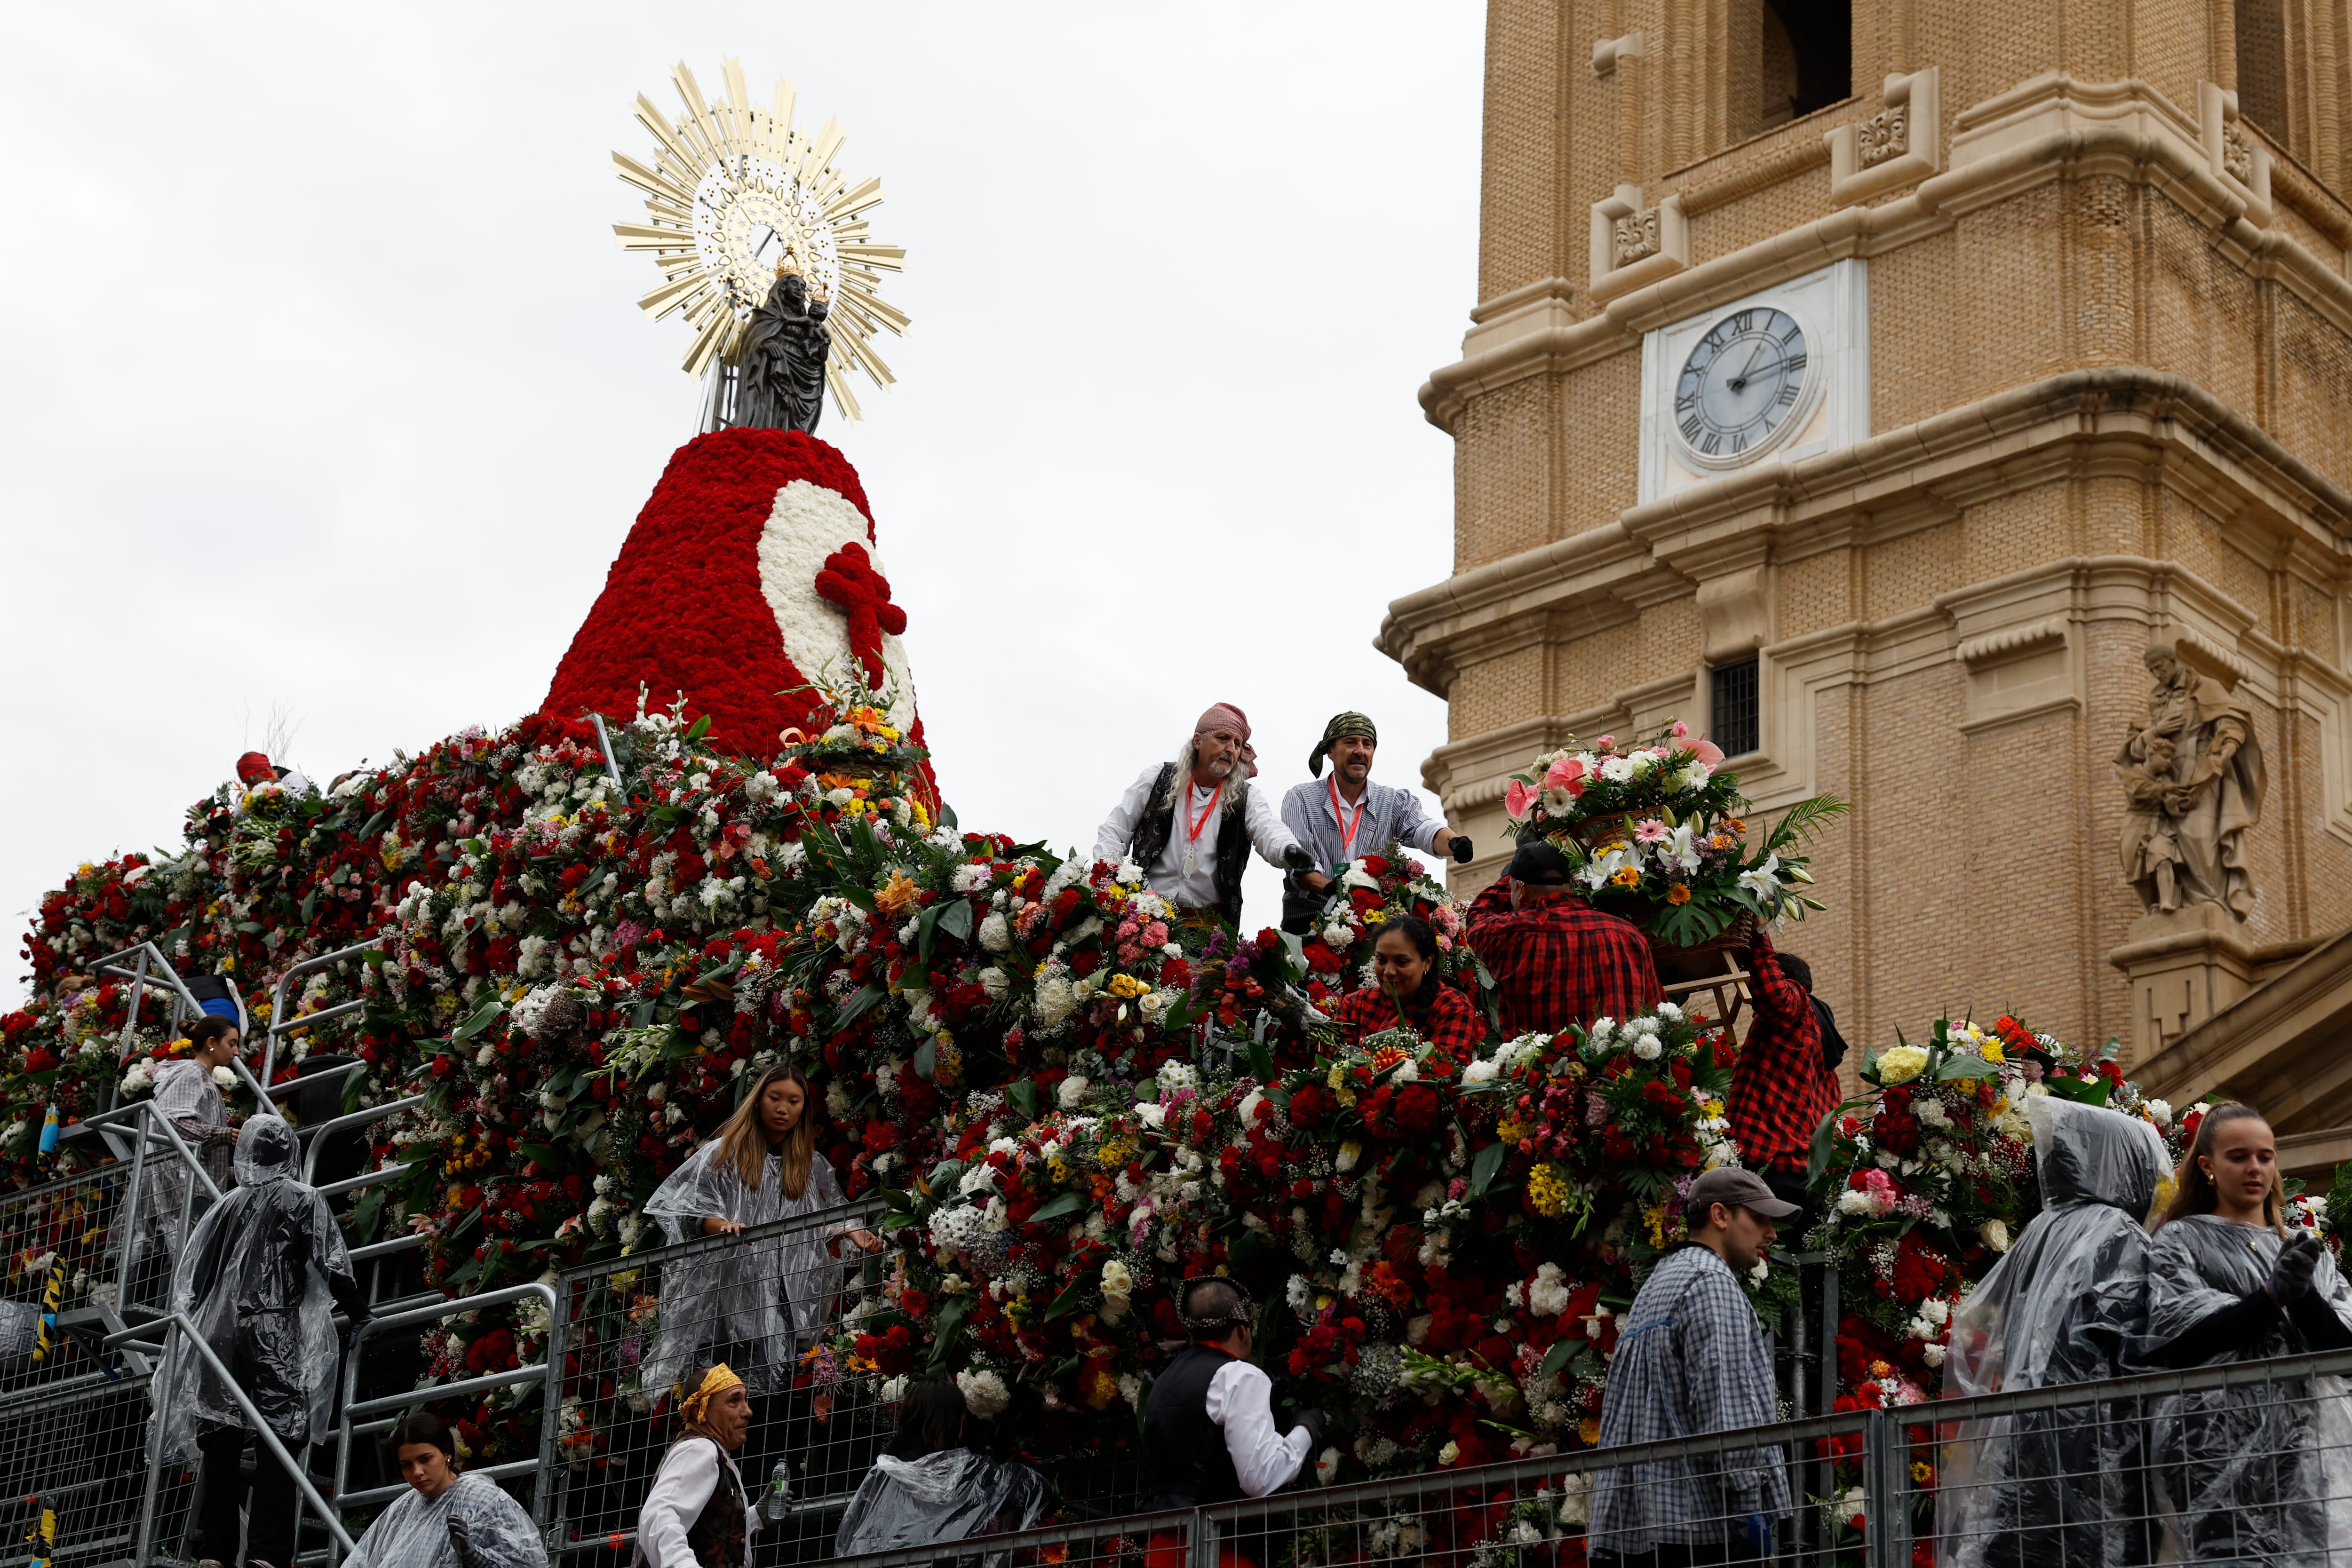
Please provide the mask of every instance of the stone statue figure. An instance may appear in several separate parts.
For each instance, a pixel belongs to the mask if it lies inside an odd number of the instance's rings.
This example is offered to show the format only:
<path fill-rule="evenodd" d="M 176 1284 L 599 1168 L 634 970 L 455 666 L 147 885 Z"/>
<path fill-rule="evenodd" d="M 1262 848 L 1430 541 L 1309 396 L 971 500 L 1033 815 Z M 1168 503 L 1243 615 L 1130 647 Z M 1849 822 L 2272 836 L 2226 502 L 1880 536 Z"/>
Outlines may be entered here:
<path fill-rule="evenodd" d="M 732 424 L 742 427 L 799 430 L 814 434 L 822 413 L 831 333 L 824 324 L 829 309 L 824 300 L 808 300 L 805 280 L 796 269 L 782 270 L 764 302 L 753 313 L 737 364 L 737 382 Z"/>
<path fill-rule="evenodd" d="M 2219 680 L 2189 668 L 2170 641 L 2152 644 L 2144 657 L 2155 682 L 2146 722 L 2132 731 L 2115 758 L 2124 779 L 2128 806 L 2120 845 L 2124 880 L 2138 893 L 2146 913 L 2171 912 L 2194 904 L 2217 904 L 2242 920 L 2256 902 L 2245 850 L 2246 835 L 2258 821 L 2266 785 L 2261 751 L 2248 706 Z"/>

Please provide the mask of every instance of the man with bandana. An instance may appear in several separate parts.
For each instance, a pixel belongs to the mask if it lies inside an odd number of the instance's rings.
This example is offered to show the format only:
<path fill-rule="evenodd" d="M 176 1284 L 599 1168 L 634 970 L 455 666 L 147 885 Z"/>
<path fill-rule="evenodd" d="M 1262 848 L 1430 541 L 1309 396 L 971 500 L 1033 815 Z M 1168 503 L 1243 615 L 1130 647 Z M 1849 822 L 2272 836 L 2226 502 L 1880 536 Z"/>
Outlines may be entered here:
<path fill-rule="evenodd" d="M 1308 761 L 1316 781 L 1297 784 L 1283 797 L 1282 821 L 1314 856 L 1314 867 L 1286 878 L 1285 927 L 1304 930 L 1327 901 L 1335 875 L 1355 859 L 1383 852 L 1392 843 L 1467 863 L 1472 852 L 1471 840 L 1427 816 L 1414 792 L 1371 782 L 1369 776 L 1378 744 L 1376 725 L 1366 714 L 1347 711 L 1330 718 Z M 1330 779 L 1322 778 L 1326 759 L 1333 766 Z"/>
<path fill-rule="evenodd" d="M 750 1496 L 731 1455 L 744 1444 L 751 1423 L 751 1406 L 741 1378 L 724 1364 L 709 1366 L 695 1378 L 677 1406 L 683 1428 L 665 1454 L 641 1509 L 632 1568 L 749 1568 L 749 1536 L 781 1517 L 781 1500 L 771 1492 Z"/>
<path fill-rule="evenodd" d="M 1264 793 L 1251 787 L 1256 769 L 1248 721 L 1239 708 L 1221 702 L 1205 710 L 1174 759 L 1144 768 L 1099 828 L 1092 855 L 1097 861 L 1131 862 L 1144 870 L 1148 886 L 1197 925 L 1217 920 L 1239 929 L 1243 876 L 1251 847 L 1269 863 L 1293 870 L 1311 869 L 1314 861 Z"/>

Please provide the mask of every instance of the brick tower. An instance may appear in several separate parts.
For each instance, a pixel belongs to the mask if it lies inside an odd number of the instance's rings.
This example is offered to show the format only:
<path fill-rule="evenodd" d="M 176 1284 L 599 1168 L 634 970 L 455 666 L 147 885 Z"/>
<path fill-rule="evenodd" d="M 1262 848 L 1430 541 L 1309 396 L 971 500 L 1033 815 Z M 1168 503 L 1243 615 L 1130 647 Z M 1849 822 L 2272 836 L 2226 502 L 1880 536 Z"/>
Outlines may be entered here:
<path fill-rule="evenodd" d="M 2344 615 L 2352 570 L 2352 23 L 2317 0 L 1489 0 L 1479 293 L 1459 361 L 1433 372 L 1420 401 L 1457 444 L 1454 576 L 1392 602 L 1379 644 L 1452 708 L 1450 736 L 1423 773 L 1483 852 L 1465 887 L 1483 886 L 1499 865 L 1505 776 L 1565 738 L 1684 719 L 1709 726 L 1761 806 L 1831 790 L 1856 806 L 1815 862 L 1831 909 L 1789 935 L 1858 1041 L 1876 1048 L 1948 1009 L 1985 1018 L 2002 1009 L 2082 1042 L 2119 1035 L 2140 1059 L 2170 1045 L 2352 923 L 2352 669 Z M 2158 726 L 2168 701 L 2184 747 L 2131 788 L 2117 754 Z M 2154 696 L 2153 644 L 2173 651 L 2174 686 Z M 2172 894 L 2156 892 L 2155 861 L 2184 855 Z"/>

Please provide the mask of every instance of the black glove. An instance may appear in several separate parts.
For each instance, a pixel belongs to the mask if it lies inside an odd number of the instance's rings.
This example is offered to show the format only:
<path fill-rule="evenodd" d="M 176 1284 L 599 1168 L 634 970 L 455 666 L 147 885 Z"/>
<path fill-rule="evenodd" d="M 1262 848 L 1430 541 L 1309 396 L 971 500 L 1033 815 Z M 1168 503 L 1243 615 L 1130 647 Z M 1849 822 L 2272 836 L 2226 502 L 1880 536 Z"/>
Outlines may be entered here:
<path fill-rule="evenodd" d="M 2289 1307 L 2308 1294 L 2312 1287 L 2320 1252 L 2319 1243 L 2307 1235 L 2299 1235 L 2283 1249 L 2272 1270 L 2268 1284 L 2270 1295 L 2283 1308 Z"/>
<path fill-rule="evenodd" d="M 454 1553 L 461 1568 L 492 1568 L 491 1564 L 475 1547 L 470 1537 L 470 1529 L 466 1520 L 453 1512 L 447 1521 L 447 1532 Z"/>
<path fill-rule="evenodd" d="M 1295 871 L 1307 871 L 1315 868 L 1315 862 L 1312 855 L 1306 848 L 1295 842 L 1282 852 L 1282 865 Z"/>
<path fill-rule="evenodd" d="M 1308 1407 L 1296 1412 L 1295 1423 L 1307 1428 L 1310 1437 L 1309 1451 L 1310 1458 L 1325 1446 L 1325 1439 L 1329 1428 L 1329 1418 L 1320 1407 Z"/>
<path fill-rule="evenodd" d="M 1450 839 L 1449 851 L 1452 860 L 1458 863 L 1467 864 L 1473 856 L 1472 843 L 1465 834 L 1454 833 Z"/>

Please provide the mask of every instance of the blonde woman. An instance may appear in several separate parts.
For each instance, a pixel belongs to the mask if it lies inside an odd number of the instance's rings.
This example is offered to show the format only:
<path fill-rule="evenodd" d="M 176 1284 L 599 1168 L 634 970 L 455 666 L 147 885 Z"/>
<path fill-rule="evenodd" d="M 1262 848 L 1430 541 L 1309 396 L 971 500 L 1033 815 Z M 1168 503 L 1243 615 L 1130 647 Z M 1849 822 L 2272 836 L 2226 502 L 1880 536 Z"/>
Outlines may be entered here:
<path fill-rule="evenodd" d="M 667 1387 L 698 1363 L 723 1361 L 741 1378 L 754 1405 L 755 1460 L 773 1446 L 791 1415 L 793 1376 L 800 1351 L 823 1335 L 833 1320 L 845 1267 L 836 1255 L 844 1239 L 868 1254 L 883 1249 L 882 1240 L 854 1222 L 809 1226 L 719 1246 L 706 1245 L 663 1266 L 659 1334 L 643 1376 L 647 1390 Z M 646 1207 L 673 1246 L 750 1231 L 837 1207 L 844 1202 L 836 1173 L 816 1150 L 814 1096 L 800 1068 L 786 1061 L 763 1071 L 730 1119 L 656 1190 Z"/>
<path fill-rule="evenodd" d="M 2311 1236 L 2285 1232 L 2273 1131 L 2253 1107 L 2230 1103 L 2207 1111 L 2150 1246 L 2148 1328 L 2140 1356 L 2158 1367 L 2185 1368 L 2352 1347 L 2352 1294 L 2328 1250 Z M 2352 1537 L 2352 1420 L 2347 1419 L 2342 1379 L 2289 1378 L 2168 1396 L 2157 1405 L 2152 1435 L 2157 1473 L 2168 1495 L 2185 1562 L 2325 1563 Z"/>

